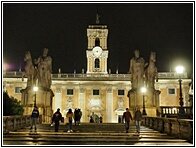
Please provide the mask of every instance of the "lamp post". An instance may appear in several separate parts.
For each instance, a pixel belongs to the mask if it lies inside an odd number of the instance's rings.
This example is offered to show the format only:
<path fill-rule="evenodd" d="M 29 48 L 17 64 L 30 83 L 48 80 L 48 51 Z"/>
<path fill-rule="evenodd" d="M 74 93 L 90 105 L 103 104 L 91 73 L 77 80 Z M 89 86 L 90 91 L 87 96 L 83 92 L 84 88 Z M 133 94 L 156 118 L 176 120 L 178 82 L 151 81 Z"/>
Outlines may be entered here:
<path fill-rule="evenodd" d="M 143 110 L 142 115 L 147 115 L 145 108 L 145 106 L 144 93 L 146 92 L 146 88 L 144 87 L 142 87 L 141 90 L 143 94 Z"/>
<path fill-rule="evenodd" d="M 179 97 L 180 103 L 179 101 L 180 106 L 178 116 L 178 118 L 183 118 L 185 116 L 185 112 L 183 106 L 184 102 L 183 104 L 182 92 L 182 88 L 181 84 L 182 84 L 181 76 L 182 72 L 183 74 L 184 68 L 185 67 L 180 66 L 176 67 L 176 71 L 179 75 L 179 83 L 180 95 L 180 99 Z"/>
<path fill-rule="evenodd" d="M 33 89 L 35 93 L 34 106 L 35 108 L 36 106 L 36 92 L 38 91 L 38 87 L 36 86 L 35 85 Z"/>

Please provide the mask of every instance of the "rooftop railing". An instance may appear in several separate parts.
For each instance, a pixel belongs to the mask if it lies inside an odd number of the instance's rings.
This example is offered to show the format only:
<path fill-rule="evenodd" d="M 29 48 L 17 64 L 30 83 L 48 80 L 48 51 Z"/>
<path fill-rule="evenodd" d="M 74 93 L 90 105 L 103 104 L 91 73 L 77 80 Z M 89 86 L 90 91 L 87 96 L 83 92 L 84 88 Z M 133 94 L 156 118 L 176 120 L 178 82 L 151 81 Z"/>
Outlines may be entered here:
<path fill-rule="evenodd" d="M 130 80 L 131 76 L 131 74 L 101 74 L 97 73 L 93 74 L 87 74 L 79 73 L 75 74 L 69 73 L 56 73 L 52 74 L 52 79 L 56 80 L 60 79 L 71 79 L 75 80 L 79 79 L 86 80 L 99 80 L 97 79 L 106 80 Z M 158 73 L 158 78 L 161 79 L 177 79 L 179 78 L 179 74 L 175 72 L 162 72 Z M 21 71 L 4 71 L 3 74 L 3 78 L 21 78 L 23 72 Z M 180 75 L 182 79 L 184 79 L 188 78 L 186 72 L 184 72 L 184 73 Z"/>

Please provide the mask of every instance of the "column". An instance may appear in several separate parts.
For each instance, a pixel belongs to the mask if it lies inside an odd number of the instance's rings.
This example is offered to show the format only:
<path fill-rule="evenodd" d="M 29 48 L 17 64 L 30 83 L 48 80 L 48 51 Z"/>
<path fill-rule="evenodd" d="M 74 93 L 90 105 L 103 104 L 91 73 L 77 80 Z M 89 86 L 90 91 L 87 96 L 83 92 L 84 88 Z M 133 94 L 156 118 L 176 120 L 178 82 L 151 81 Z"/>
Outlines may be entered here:
<path fill-rule="evenodd" d="M 86 116 L 85 103 L 85 89 L 84 88 L 80 88 L 79 96 L 78 101 L 78 106 L 81 110 L 82 111 L 82 115 L 81 122 L 84 122 L 84 120 Z"/>
<path fill-rule="evenodd" d="M 113 119 L 113 100 L 112 89 L 110 88 L 106 90 L 106 122 L 109 123 L 114 122 Z"/>
<path fill-rule="evenodd" d="M 62 112 L 61 106 L 62 104 L 62 97 L 61 88 L 57 88 L 56 90 L 54 102 L 54 112 L 58 109 L 56 108 L 60 108 Z"/>

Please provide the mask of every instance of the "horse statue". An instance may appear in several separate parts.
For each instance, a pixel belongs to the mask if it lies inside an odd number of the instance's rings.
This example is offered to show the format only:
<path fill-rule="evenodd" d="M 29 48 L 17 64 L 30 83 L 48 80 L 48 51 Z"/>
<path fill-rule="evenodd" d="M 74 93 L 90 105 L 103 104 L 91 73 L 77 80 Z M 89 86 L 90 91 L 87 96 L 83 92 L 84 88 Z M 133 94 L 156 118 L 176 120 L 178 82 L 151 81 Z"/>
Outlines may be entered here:
<path fill-rule="evenodd" d="M 151 88 L 154 89 L 154 84 L 156 78 L 156 82 L 158 82 L 158 74 L 157 69 L 155 65 L 156 59 L 156 54 L 155 52 L 151 52 L 149 62 L 149 64 L 146 70 L 145 71 L 145 78 L 146 86 L 147 88 Z"/>
<path fill-rule="evenodd" d="M 37 76 L 37 70 L 34 66 L 32 60 L 31 55 L 29 51 L 28 50 L 25 54 L 24 60 L 26 63 L 25 67 L 25 71 L 22 75 L 22 80 L 23 82 L 25 75 L 27 78 L 27 87 L 32 86 L 34 86 L 36 84 Z"/>

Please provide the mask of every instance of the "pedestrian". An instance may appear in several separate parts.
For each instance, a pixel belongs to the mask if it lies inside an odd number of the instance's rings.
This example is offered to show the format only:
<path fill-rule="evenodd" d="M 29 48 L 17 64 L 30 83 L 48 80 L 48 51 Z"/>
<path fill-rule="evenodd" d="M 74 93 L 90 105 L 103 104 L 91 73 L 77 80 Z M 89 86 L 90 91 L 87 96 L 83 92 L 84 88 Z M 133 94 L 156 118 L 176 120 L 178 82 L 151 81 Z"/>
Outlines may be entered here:
<path fill-rule="evenodd" d="M 73 132 L 72 127 L 72 123 L 74 115 L 72 111 L 72 109 L 69 109 L 66 115 L 67 120 L 68 124 L 68 131 L 66 132 Z"/>
<path fill-rule="evenodd" d="M 130 113 L 128 108 L 126 108 L 126 110 L 123 114 L 123 121 L 125 121 L 125 125 L 126 133 L 128 133 L 130 121 L 130 119 L 133 121 L 131 113 Z"/>
<path fill-rule="evenodd" d="M 39 116 L 39 112 L 37 107 L 35 105 L 31 115 L 31 125 L 30 130 L 32 131 L 34 125 L 35 132 L 37 129 L 37 120 Z"/>
<path fill-rule="evenodd" d="M 74 122 L 76 126 L 78 124 L 79 126 L 79 110 L 76 108 L 74 111 Z"/>
<path fill-rule="evenodd" d="M 81 121 L 82 113 L 81 109 L 78 109 L 79 117 L 78 125 L 81 125 Z"/>
<path fill-rule="evenodd" d="M 52 122 L 55 123 L 55 132 L 58 132 L 59 126 L 60 122 L 59 124 L 60 120 L 62 123 L 62 113 L 61 115 L 59 107 L 55 113 L 54 113 L 52 118 Z"/>
<path fill-rule="evenodd" d="M 102 123 L 102 116 L 100 116 L 100 123 Z"/>
<path fill-rule="evenodd" d="M 142 114 L 139 107 L 137 107 L 137 110 L 136 110 L 134 115 L 134 119 L 136 123 L 136 130 L 139 135 L 140 131 L 140 128 L 142 116 Z"/>
<path fill-rule="evenodd" d="M 90 118 L 90 123 L 94 123 L 93 117 L 91 115 Z"/>

